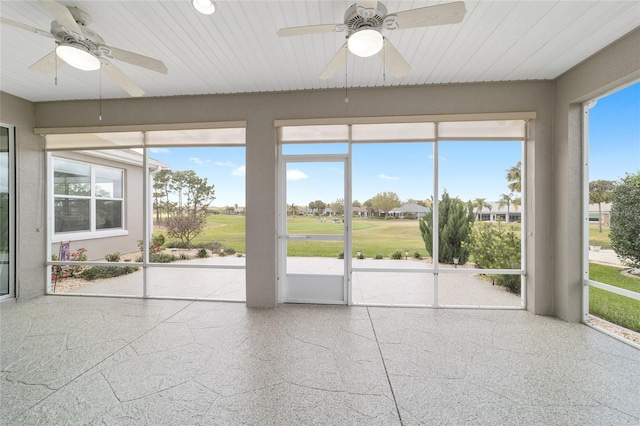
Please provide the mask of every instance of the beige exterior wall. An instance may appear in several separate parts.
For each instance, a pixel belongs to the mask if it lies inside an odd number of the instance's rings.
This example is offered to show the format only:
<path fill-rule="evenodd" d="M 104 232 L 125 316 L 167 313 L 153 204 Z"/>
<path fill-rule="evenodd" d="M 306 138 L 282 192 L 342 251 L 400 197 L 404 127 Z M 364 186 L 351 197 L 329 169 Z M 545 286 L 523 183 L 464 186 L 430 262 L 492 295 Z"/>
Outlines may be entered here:
<path fill-rule="evenodd" d="M 253 307 L 274 307 L 277 301 L 276 236 L 276 192 L 277 154 L 275 119 L 283 119 L 479 113 L 534 111 L 538 117 L 528 125 L 528 141 L 526 145 L 527 247 L 527 283 L 528 309 L 538 314 L 555 315 L 566 320 L 579 321 L 581 306 L 581 211 L 568 207 L 581 205 L 581 116 L 576 103 L 605 92 L 640 76 L 640 31 L 636 31 L 554 81 L 445 85 L 349 90 L 349 103 L 344 102 L 344 90 L 328 90 L 257 94 L 109 100 L 102 100 L 102 122 L 98 118 L 98 101 L 45 102 L 34 105 L 3 94 L 0 120 L 6 123 L 24 126 L 18 134 L 20 188 L 36 195 L 42 176 L 31 176 L 32 169 L 43 166 L 42 139 L 30 133 L 31 126 L 49 128 L 247 120 L 246 166 L 247 232 L 247 305 Z M 20 219 L 21 253 L 29 253 L 20 264 L 22 294 L 36 295 L 44 293 L 44 231 L 39 228 L 44 207 L 44 196 L 25 197 L 20 208 L 27 213 Z M 10 101 L 11 113 L 5 113 L 5 98 Z"/>
<path fill-rule="evenodd" d="M 583 205 L 583 187 L 582 164 L 583 160 L 582 103 L 605 94 L 615 89 L 640 79 L 640 29 L 638 29 L 556 79 L 554 83 L 554 125 L 552 166 L 551 171 L 554 188 L 553 193 L 553 225 L 554 237 L 552 249 L 554 264 L 554 274 L 553 313 L 560 318 L 571 322 L 582 321 L 582 256 L 584 245 L 582 234 L 583 219 L 588 212 L 582 212 L 582 208 L 575 208 Z"/>
<path fill-rule="evenodd" d="M 18 191 L 16 198 L 17 203 L 16 226 L 16 263 L 16 297 L 28 299 L 44 294 L 46 282 L 45 273 L 46 242 L 45 213 L 45 185 L 44 181 L 45 165 L 43 152 L 44 138 L 33 134 L 34 120 L 34 104 L 4 93 L 0 92 L 0 123 L 16 127 L 16 180 Z"/>
<path fill-rule="evenodd" d="M 99 238 L 87 238 L 80 240 L 74 239 L 72 234 L 63 240 L 71 242 L 70 247 L 72 252 L 81 247 L 87 248 L 88 260 L 95 260 L 100 261 L 105 260 L 105 255 L 113 252 L 128 253 L 139 251 L 137 241 L 143 238 L 143 221 L 141 208 L 143 201 L 143 170 L 141 166 L 135 166 L 79 153 L 71 152 L 54 152 L 52 156 L 70 159 L 87 163 L 107 166 L 124 170 L 124 198 L 125 202 L 123 219 L 128 235 Z M 59 243 L 53 243 L 51 254 L 59 254 Z"/>

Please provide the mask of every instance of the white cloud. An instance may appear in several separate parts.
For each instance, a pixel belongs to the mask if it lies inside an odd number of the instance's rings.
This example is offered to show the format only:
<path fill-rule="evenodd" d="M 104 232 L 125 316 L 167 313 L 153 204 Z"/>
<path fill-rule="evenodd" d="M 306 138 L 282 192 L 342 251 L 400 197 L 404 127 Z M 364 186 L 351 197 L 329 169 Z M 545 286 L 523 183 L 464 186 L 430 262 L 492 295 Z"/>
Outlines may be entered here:
<path fill-rule="evenodd" d="M 223 162 L 214 162 L 214 165 L 218 166 L 231 167 L 235 167 L 237 166 L 233 163 L 229 161 L 225 161 Z"/>
<path fill-rule="evenodd" d="M 188 158 L 188 161 L 193 162 L 199 165 L 204 165 L 212 163 L 210 159 L 204 160 L 198 157 L 192 157 Z"/>
<path fill-rule="evenodd" d="M 291 170 L 287 171 L 287 180 L 293 180 L 291 181 L 299 180 L 303 180 L 308 178 L 308 175 L 299 170 Z"/>
<path fill-rule="evenodd" d="M 400 178 L 398 177 L 388 176 L 384 174 L 380 174 L 378 177 L 385 180 L 399 180 Z"/>
<path fill-rule="evenodd" d="M 246 170 L 246 166 L 244 165 L 242 166 L 240 166 L 233 170 L 232 173 L 235 176 L 245 176 Z"/>
<path fill-rule="evenodd" d="M 168 153 L 171 151 L 167 148 L 150 148 L 150 152 L 153 153 Z"/>

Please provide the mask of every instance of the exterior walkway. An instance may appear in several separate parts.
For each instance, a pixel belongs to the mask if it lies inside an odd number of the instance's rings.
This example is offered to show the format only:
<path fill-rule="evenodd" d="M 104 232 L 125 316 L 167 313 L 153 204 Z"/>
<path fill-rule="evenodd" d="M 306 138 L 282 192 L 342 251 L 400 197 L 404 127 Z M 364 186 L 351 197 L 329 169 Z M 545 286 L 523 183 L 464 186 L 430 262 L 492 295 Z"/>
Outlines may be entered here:
<path fill-rule="evenodd" d="M 412 260 L 394 260 L 354 259 L 353 268 L 388 268 L 403 269 L 405 272 L 354 272 L 352 276 L 352 299 L 355 304 L 416 305 L 434 305 L 434 275 L 423 271 L 432 265 Z M 239 301 L 246 300 L 244 269 L 202 269 L 165 266 L 149 269 L 149 295 L 156 297 L 179 297 Z M 443 273 L 439 274 L 439 305 L 520 307 L 520 297 L 475 275 Z M 71 293 L 137 296 L 143 296 L 142 272 L 138 271 L 128 275 L 110 279 L 73 290 Z M 325 274 L 343 274 L 344 262 L 336 258 L 326 258 L 292 257 L 287 260 L 288 271 L 294 273 Z M 197 259 L 170 265 L 181 265 L 244 266 L 246 258 L 228 256 Z"/>
<path fill-rule="evenodd" d="M 640 351 L 589 327 L 513 310 L 446 310 L 304 305 L 283 305 L 267 310 L 251 309 L 237 303 L 46 296 L 27 302 L 0 303 L 0 425 L 44 424 L 49 425 L 178 425 L 448 425 L 608 425 L 640 424 Z"/>

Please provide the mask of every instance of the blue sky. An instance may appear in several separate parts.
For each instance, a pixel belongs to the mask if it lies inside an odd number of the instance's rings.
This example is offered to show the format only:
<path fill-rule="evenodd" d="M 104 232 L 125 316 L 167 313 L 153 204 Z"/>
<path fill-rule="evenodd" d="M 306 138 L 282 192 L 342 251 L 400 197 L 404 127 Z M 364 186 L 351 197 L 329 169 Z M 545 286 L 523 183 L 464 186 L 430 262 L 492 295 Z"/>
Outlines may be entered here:
<path fill-rule="evenodd" d="M 396 192 L 402 201 L 411 198 L 423 200 L 433 196 L 433 143 L 398 143 L 394 144 L 353 144 L 352 160 L 353 174 L 352 199 L 363 202 L 380 192 L 389 191 Z M 616 180 L 628 173 L 640 171 L 640 82 L 599 100 L 590 113 L 590 180 L 603 179 Z M 494 202 L 504 193 L 508 193 L 506 171 L 521 159 L 521 142 L 484 142 L 440 142 L 439 147 L 439 193 L 445 189 L 453 196 L 466 200 L 480 197 Z M 151 150 L 152 157 L 171 165 L 174 170 L 194 170 L 199 176 L 206 177 L 216 188 L 215 206 L 245 205 L 245 148 L 171 148 Z M 287 169 L 289 191 L 286 203 L 302 206 L 318 199 L 328 203 L 343 197 L 343 169 L 341 164 L 290 163 Z M 347 153 L 346 143 L 300 148 L 289 146 L 287 153 L 303 153 L 313 149 L 314 153 Z"/>
<path fill-rule="evenodd" d="M 589 176 L 590 181 L 602 179 L 609 180 L 617 180 L 629 173 L 637 173 L 640 169 L 640 82 L 598 100 L 595 106 L 589 112 L 590 159 Z"/>

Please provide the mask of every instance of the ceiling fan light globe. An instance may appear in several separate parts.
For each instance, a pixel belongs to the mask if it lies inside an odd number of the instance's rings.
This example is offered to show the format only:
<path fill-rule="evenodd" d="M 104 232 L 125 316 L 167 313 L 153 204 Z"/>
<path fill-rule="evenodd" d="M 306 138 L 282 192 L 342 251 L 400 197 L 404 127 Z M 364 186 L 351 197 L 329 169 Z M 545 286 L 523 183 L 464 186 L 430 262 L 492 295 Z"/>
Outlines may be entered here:
<path fill-rule="evenodd" d="M 61 44 L 56 49 L 56 54 L 64 61 L 75 68 L 85 71 L 89 71 L 98 70 L 101 65 L 100 61 L 96 56 L 85 50 L 69 45 Z"/>
<path fill-rule="evenodd" d="M 350 52 L 359 57 L 369 57 L 378 53 L 383 48 L 383 36 L 379 31 L 372 29 L 363 29 L 365 30 L 360 30 L 350 35 L 348 41 L 348 47 Z"/>
<path fill-rule="evenodd" d="M 213 14 L 215 11 L 215 7 L 214 3 L 210 0 L 192 0 L 192 4 L 195 9 L 200 13 L 202 14 L 209 15 Z"/>

